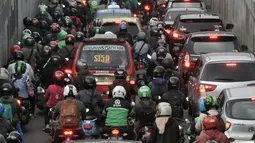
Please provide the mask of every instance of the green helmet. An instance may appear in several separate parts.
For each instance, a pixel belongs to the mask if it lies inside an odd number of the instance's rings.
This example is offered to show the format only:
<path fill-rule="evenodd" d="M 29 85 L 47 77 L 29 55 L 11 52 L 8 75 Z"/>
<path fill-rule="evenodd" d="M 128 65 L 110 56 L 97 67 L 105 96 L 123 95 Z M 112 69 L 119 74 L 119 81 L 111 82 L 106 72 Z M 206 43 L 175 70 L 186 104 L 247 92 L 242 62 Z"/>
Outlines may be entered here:
<path fill-rule="evenodd" d="M 149 87 L 147 86 L 143 86 L 139 88 L 138 93 L 138 97 L 141 98 L 150 98 L 151 96 L 151 91 Z"/>
<path fill-rule="evenodd" d="M 26 63 L 23 61 L 17 61 L 15 64 L 15 72 L 17 75 L 21 75 L 25 73 L 26 71 Z"/>
<path fill-rule="evenodd" d="M 207 96 L 204 100 L 205 107 L 211 108 L 212 107 L 218 107 L 218 102 L 217 97 L 213 96 Z"/>
<path fill-rule="evenodd" d="M 57 36 L 59 41 L 60 41 L 64 40 L 68 33 L 66 31 L 62 30 L 58 33 L 58 35 Z"/>

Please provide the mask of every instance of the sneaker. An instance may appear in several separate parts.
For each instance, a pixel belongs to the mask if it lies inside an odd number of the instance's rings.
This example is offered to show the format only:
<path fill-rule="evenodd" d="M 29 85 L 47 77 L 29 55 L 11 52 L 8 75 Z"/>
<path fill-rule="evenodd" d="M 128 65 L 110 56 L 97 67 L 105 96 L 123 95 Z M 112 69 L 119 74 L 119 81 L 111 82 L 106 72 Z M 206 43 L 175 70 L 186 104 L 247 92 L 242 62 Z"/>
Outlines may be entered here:
<path fill-rule="evenodd" d="M 43 130 L 44 132 L 49 133 L 50 131 L 50 127 L 48 123 L 45 128 Z"/>
<path fill-rule="evenodd" d="M 35 115 L 33 114 L 29 114 L 29 115 L 31 119 L 35 118 Z"/>

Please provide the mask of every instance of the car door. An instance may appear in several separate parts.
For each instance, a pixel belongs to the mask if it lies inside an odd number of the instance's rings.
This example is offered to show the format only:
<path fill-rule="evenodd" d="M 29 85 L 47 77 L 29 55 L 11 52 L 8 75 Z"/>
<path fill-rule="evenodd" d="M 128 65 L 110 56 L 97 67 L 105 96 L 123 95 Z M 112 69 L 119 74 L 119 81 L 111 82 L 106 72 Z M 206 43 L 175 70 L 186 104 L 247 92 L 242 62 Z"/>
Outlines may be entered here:
<path fill-rule="evenodd" d="M 191 75 L 193 76 L 190 76 L 188 84 L 188 94 L 191 99 L 195 99 L 196 98 L 198 94 L 197 94 L 199 87 L 199 78 L 202 67 L 202 61 L 200 57 L 196 62 L 195 65 L 195 69 L 193 74 Z"/>

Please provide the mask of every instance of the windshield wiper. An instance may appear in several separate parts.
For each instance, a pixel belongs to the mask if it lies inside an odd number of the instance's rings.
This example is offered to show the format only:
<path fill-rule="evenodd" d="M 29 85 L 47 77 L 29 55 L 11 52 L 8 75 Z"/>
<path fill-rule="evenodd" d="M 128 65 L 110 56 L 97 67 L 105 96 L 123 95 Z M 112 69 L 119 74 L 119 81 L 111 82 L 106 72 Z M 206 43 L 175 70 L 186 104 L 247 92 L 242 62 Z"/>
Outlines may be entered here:
<path fill-rule="evenodd" d="M 235 79 L 227 78 L 216 78 L 213 80 L 226 81 L 233 81 Z"/>

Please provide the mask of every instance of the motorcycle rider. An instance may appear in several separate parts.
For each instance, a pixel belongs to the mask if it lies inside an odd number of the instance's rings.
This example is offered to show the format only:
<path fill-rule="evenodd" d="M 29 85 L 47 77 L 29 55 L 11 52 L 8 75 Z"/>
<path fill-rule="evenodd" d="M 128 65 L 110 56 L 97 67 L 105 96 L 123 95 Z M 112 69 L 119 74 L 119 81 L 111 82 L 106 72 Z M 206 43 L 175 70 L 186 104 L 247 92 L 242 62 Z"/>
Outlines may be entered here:
<path fill-rule="evenodd" d="M 13 131 L 15 130 L 11 123 L 7 120 L 2 117 L 3 114 L 5 110 L 3 104 L 0 103 L 0 127 L 1 125 L 0 131 L 0 135 L 4 136 L 3 137 L 3 139 L 0 138 L 0 143 L 2 143 L 3 140 L 4 142 L 6 137 L 7 139 L 8 134 Z"/>
<path fill-rule="evenodd" d="M 65 40 L 65 36 L 66 37 L 68 33 L 66 31 L 62 30 L 58 33 L 57 38 L 58 36 L 58 48 L 62 49 L 63 48 L 66 46 Z"/>
<path fill-rule="evenodd" d="M 194 143 L 202 143 L 209 142 L 226 143 L 230 143 L 230 142 L 227 136 L 223 133 L 218 130 L 220 122 L 219 124 L 219 122 L 217 118 L 218 117 L 212 116 L 208 116 L 210 117 L 205 117 L 203 120 L 203 126 L 205 130 L 197 139 L 198 140 Z"/>
<path fill-rule="evenodd" d="M 37 62 L 36 70 L 42 71 L 45 69 L 43 67 L 46 62 L 48 61 L 51 56 L 52 50 L 50 46 L 45 45 L 45 46 L 42 47 L 41 56 L 42 57 L 40 61 Z"/>
<path fill-rule="evenodd" d="M 33 23 L 33 19 L 30 17 L 26 17 L 22 19 L 24 20 L 23 21 L 24 29 L 22 30 L 28 29 L 32 32 L 33 32 L 37 31 L 36 27 L 34 27 Z"/>
<path fill-rule="evenodd" d="M 136 84 L 138 89 L 143 86 L 147 85 L 148 84 L 147 81 L 147 77 L 146 72 L 143 72 L 137 71 L 136 76 Z"/>
<path fill-rule="evenodd" d="M 79 91 L 84 89 L 85 86 L 84 83 L 83 79 L 85 79 L 85 77 L 89 76 L 93 76 L 93 74 L 89 72 L 89 70 L 87 68 L 87 64 L 85 63 L 83 63 L 83 66 L 79 66 L 77 67 L 77 71 L 78 73 L 76 77 L 75 77 L 73 82 L 75 86 L 76 86 Z"/>
<path fill-rule="evenodd" d="M 180 73 L 175 70 L 174 67 L 174 63 L 173 59 L 169 58 L 164 58 L 162 62 L 162 66 L 164 67 L 166 71 L 165 78 L 167 81 L 170 77 L 174 76 L 178 77 L 180 81 L 180 84 L 183 85 L 182 82 L 183 84 L 182 80 L 183 81 Z"/>
<path fill-rule="evenodd" d="M 58 33 L 60 32 L 60 28 L 58 24 L 57 23 L 53 23 L 50 27 L 50 31 L 52 36 L 51 37 L 51 41 L 56 41 L 58 37 Z"/>
<path fill-rule="evenodd" d="M 132 116 L 132 110 L 131 105 L 129 101 L 125 100 L 126 93 L 127 93 L 125 88 L 122 86 L 117 86 L 113 88 L 112 94 L 113 98 L 107 101 L 104 108 L 103 112 L 103 116 L 106 117 L 105 123 L 105 127 L 104 132 L 109 133 L 110 131 L 109 129 L 112 127 L 121 127 L 122 130 L 126 133 L 128 133 L 128 138 L 132 137 L 133 133 L 133 128 L 128 126 L 128 117 Z"/>
<path fill-rule="evenodd" d="M 42 130 L 46 131 L 50 129 L 49 122 L 49 117 L 48 115 L 49 109 L 56 106 L 58 102 L 64 99 L 63 95 L 64 89 L 64 78 L 65 76 L 63 72 L 61 71 L 56 71 L 54 74 L 53 78 L 54 80 L 54 84 L 52 84 L 48 87 L 44 96 L 44 97 L 46 101 L 46 105 L 44 113 L 44 117 L 45 125 L 46 127 Z"/>
<path fill-rule="evenodd" d="M 186 99 L 186 96 L 179 91 L 180 83 L 179 78 L 177 77 L 170 77 L 167 84 L 168 84 L 168 92 L 164 93 L 162 96 L 161 101 L 164 102 L 168 102 L 171 106 L 173 112 L 172 113 L 172 117 L 175 118 L 183 119 L 183 109 L 186 110 L 188 109 L 188 103 Z"/>
<path fill-rule="evenodd" d="M 40 22 L 37 18 L 33 18 L 32 21 L 34 29 L 30 31 L 33 32 L 37 32 L 41 34 L 42 34 L 41 30 L 40 29 Z"/>
<path fill-rule="evenodd" d="M 151 51 L 149 46 L 147 42 L 146 33 L 142 32 L 139 32 L 137 35 L 137 41 L 133 46 L 134 60 L 135 58 L 138 62 L 141 58 L 141 60 L 145 59 L 148 60 L 147 55 L 148 53 L 149 55 Z"/>
<path fill-rule="evenodd" d="M 76 41 L 74 45 L 75 49 L 76 47 L 77 49 L 81 42 L 83 42 L 85 40 L 85 36 L 84 33 L 83 33 L 79 31 L 79 32 L 76 33 L 75 37 Z"/>
<path fill-rule="evenodd" d="M 143 86 L 139 88 L 138 92 L 138 96 L 140 100 L 141 101 L 137 103 L 139 104 L 136 104 L 134 108 L 135 108 L 135 114 L 136 118 L 135 129 L 136 133 L 138 133 L 139 129 L 144 126 L 153 125 L 153 124 L 155 120 L 154 115 L 155 117 L 156 109 L 156 102 L 152 101 L 151 98 L 151 91 L 149 87 L 147 86 Z"/>
<path fill-rule="evenodd" d="M 156 120 L 151 131 L 151 135 L 150 135 L 152 143 L 178 143 L 181 138 L 180 135 L 179 131 L 179 127 L 178 122 L 174 119 L 172 117 L 172 109 L 170 104 L 166 102 L 162 102 L 158 104 L 156 108 L 157 111 L 156 116 Z"/>
<path fill-rule="evenodd" d="M 73 22 L 75 26 L 78 30 L 81 30 L 82 24 L 82 23 L 80 19 L 77 15 L 78 12 L 76 8 L 71 8 L 70 13 L 70 17 Z"/>
<path fill-rule="evenodd" d="M 22 142 L 23 143 L 24 141 L 24 137 L 23 139 L 19 132 L 15 131 L 12 131 L 8 136 L 6 140 L 6 143 L 21 143 Z"/>
<path fill-rule="evenodd" d="M 40 29 L 42 33 L 41 32 L 42 37 L 44 37 L 49 34 L 50 34 L 49 29 L 50 31 L 50 25 L 46 22 L 48 21 L 42 20 L 40 22 Z"/>
<path fill-rule="evenodd" d="M 129 42 L 130 45 L 133 45 L 133 39 L 132 35 L 128 32 L 128 25 L 126 21 L 122 21 L 119 26 L 119 32 L 116 33 L 118 34 L 116 34 L 119 39 L 122 39 L 128 42 Z"/>
<path fill-rule="evenodd" d="M 64 21 L 64 27 L 61 28 L 64 30 L 69 34 L 76 35 L 77 31 L 75 26 L 74 25 L 72 20 L 69 16 L 65 16 Z"/>
<path fill-rule="evenodd" d="M 156 101 L 157 102 L 159 101 L 162 95 L 168 91 L 167 86 L 167 80 L 164 79 L 165 74 L 165 70 L 162 66 L 158 66 L 154 69 L 153 74 L 153 79 L 149 84 L 148 86 L 150 87 L 152 94 L 152 100 Z"/>
<path fill-rule="evenodd" d="M 13 45 L 11 48 L 11 57 L 8 58 L 7 63 L 4 67 L 4 68 L 8 68 L 8 64 L 9 65 L 15 62 L 14 58 L 15 54 L 13 54 L 17 51 L 20 51 L 21 49 L 22 48 L 18 45 Z"/>

